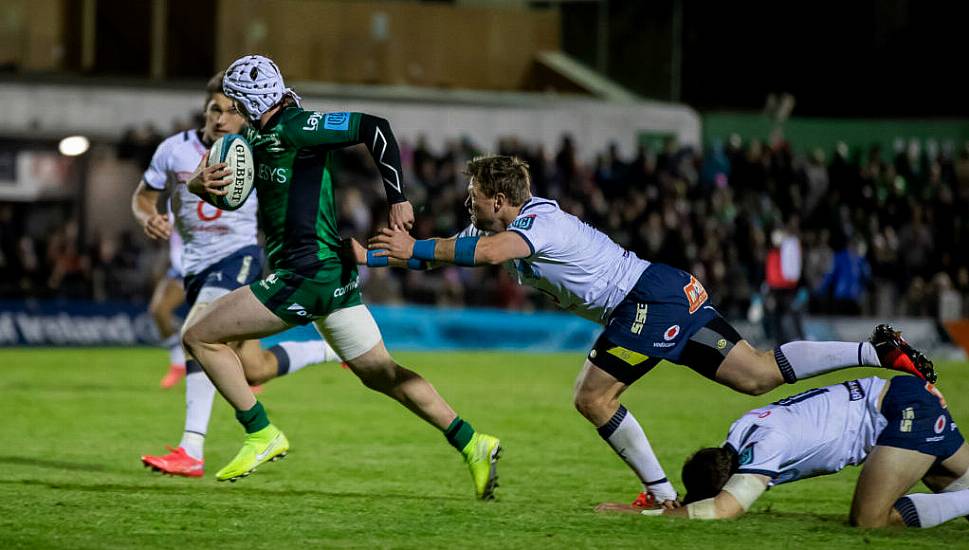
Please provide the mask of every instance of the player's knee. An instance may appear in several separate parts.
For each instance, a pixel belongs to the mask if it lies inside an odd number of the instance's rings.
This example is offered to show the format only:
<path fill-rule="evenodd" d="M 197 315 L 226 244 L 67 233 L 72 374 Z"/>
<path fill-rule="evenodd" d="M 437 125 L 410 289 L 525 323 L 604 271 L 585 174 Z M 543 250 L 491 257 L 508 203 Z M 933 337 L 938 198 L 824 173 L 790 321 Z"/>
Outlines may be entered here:
<path fill-rule="evenodd" d="M 148 309 L 149 313 L 153 319 L 157 322 L 163 321 L 168 317 L 167 310 L 160 302 L 152 301 L 149 305 Z"/>
<path fill-rule="evenodd" d="M 201 339 L 202 335 L 196 326 L 190 327 L 182 333 L 182 341 L 183 347 L 191 353 L 195 349 L 203 343 Z"/>
<path fill-rule="evenodd" d="M 873 510 L 852 510 L 849 518 L 849 522 L 851 526 L 864 529 L 885 527 L 890 525 L 890 512 L 877 511 Z"/>
<path fill-rule="evenodd" d="M 573 403 L 577 411 L 583 416 L 593 422 L 602 417 L 608 406 L 610 400 L 602 396 L 578 391 L 574 396 Z"/>
<path fill-rule="evenodd" d="M 262 385 L 270 380 L 275 376 L 268 369 L 252 370 L 244 369 L 245 377 L 248 385 L 253 386 Z"/>
<path fill-rule="evenodd" d="M 732 384 L 733 389 L 745 394 L 753 396 L 758 396 L 766 393 L 770 391 L 775 387 L 773 383 L 759 379 L 755 377 L 750 377 L 737 381 Z"/>

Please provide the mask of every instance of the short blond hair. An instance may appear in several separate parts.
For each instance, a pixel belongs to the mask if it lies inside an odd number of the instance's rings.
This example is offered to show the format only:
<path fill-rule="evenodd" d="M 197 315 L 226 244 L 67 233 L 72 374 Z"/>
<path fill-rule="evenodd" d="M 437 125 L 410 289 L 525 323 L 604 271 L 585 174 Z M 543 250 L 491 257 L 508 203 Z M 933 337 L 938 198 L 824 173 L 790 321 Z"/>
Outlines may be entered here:
<path fill-rule="evenodd" d="M 504 194 L 513 206 L 518 206 L 525 202 L 530 196 L 530 183 L 529 166 L 525 161 L 513 156 L 492 155 L 473 158 L 475 159 L 468 161 L 464 174 L 472 178 L 477 184 L 482 193 L 489 198 L 496 196 L 499 192 Z"/>
<path fill-rule="evenodd" d="M 215 94 L 224 94 L 222 86 L 224 75 L 224 71 L 220 71 L 212 76 L 207 83 L 206 88 L 206 96 L 203 108 L 203 112 L 207 111 L 209 102 L 212 100 Z"/>

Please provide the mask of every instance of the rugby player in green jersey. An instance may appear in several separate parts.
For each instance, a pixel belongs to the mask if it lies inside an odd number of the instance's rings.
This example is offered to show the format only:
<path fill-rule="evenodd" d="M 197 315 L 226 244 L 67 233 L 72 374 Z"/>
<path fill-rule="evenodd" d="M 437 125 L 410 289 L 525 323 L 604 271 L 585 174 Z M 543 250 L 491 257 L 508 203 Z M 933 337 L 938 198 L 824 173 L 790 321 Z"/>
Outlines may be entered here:
<path fill-rule="evenodd" d="M 500 445 L 498 438 L 475 432 L 421 376 L 396 364 L 385 348 L 378 327 L 361 300 L 356 264 L 342 254 L 332 182 L 332 153 L 335 149 L 364 143 L 381 174 L 390 205 L 389 226 L 406 230 L 414 223 L 413 209 L 403 194 L 399 149 L 387 120 L 362 113 L 318 113 L 301 109 L 298 96 L 285 86 L 279 68 L 268 58 L 251 54 L 235 61 L 226 71 L 222 89 L 251 123 L 242 132 L 253 148 L 259 220 L 266 237 L 265 249 L 272 272 L 267 278 L 232 292 L 213 303 L 205 315 L 184 333 L 183 343 L 231 405 L 247 434 L 243 447 L 232 461 L 215 475 L 220 480 L 235 480 L 248 475 L 262 463 L 283 457 L 290 447 L 285 435 L 271 423 L 247 384 L 238 359 L 226 342 L 267 336 L 311 321 L 366 386 L 392 397 L 421 418 L 443 431 L 448 441 L 461 452 L 471 471 L 478 498 L 493 498 Z M 225 193 L 227 171 L 205 171 L 189 190 L 201 196 Z"/>

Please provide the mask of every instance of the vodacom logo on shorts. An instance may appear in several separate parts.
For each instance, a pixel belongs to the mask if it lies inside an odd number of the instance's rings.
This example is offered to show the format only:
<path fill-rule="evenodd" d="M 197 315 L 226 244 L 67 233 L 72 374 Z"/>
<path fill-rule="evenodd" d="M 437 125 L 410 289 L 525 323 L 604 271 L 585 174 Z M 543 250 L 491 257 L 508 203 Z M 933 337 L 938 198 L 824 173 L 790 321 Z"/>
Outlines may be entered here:
<path fill-rule="evenodd" d="M 209 204 L 202 200 L 199 200 L 197 204 L 197 215 L 199 220 L 207 222 L 215 220 L 222 216 L 223 211 Z"/>

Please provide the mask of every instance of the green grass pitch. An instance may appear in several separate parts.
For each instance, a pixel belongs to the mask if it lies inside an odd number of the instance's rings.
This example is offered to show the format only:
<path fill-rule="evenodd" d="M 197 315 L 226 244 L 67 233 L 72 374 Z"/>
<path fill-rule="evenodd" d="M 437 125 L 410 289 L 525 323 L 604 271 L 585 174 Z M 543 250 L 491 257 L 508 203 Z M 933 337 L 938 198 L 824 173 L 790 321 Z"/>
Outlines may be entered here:
<path fill-rule="evenodd" d="M 969 546 L 969 523 L 961 519 L 931 530 L 858 531 L 847 526 L 846 517 L 858 468 L 850 468 L 838 475 L 782 486 L 767 493 L 746 517 L 734 522 L 707 523 L 595 513 L 592 508 L 601 501 L 630 501 L 638 491 L 636 479 L 571 406 L 572 384 L 584 357 L 580 354 L 398 353 L 398 360 L 425 375 L 464 417 L 480 430 L 501 436 L 505 447 L 497 502 L 475 502 L 469 476 L 458 455 L 438 433 L 383 396 L 365 390 L 350 372 L 331 364 L 316 366 L 268 384 L 260 398 L 294 445 L 290 456 L 235 484 L 218 484 L 212 475 L 236 452 L 243 436 L 227 405 L 218 395 L 207 441 L 207 471 L 204 480 L 163 477 L 143 469 L 138 457 L 178 442 L 183 422 L 183 391 L 158 389 L 166 354 L 150 349 L 0 350 L 0 416 L 3 436 L 0 451 L 0 548 L 139 548 L 454 547 L 742 548 L 839 547 L 957 548 Z M 683 457 L 701 445 L 720 444 L 731 421 L 748 409 L 804 389 L 855 377 L 889 374 L 882 370 L 860 369 L 830 375 L 755 398 L 733 393 L 679 367 L 664 364 L 631 388 L 622 400 L 641 422 L 675 484 Z M 957 421 L 969 422 L 969 373 L 964 363 L 940 365 L 941 384 Z"/>

